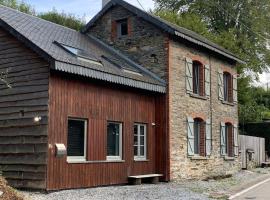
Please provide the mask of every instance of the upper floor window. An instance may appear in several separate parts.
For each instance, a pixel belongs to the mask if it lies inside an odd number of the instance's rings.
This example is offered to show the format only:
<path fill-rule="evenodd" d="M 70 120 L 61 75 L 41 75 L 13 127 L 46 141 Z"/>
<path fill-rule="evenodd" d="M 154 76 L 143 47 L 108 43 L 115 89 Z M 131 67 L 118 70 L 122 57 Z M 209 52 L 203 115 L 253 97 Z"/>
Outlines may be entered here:
<path fill-rule="evenodd" d="M 218 73 L 218 95 L 219 99 L 225 102 L 232 103 L 236 103 L 237 101 L 237 76 L 232 74 L 228 72 L 224 72 L 220 70 Z"/>
<path fill-rule="evenodd" d="M 212 144 L 211 125 L 210 120 L 205 121 L 200 118 L 194 118 L 188 117 L 187 125 L 188 139 L 188 155 L 191 156 L 195 156 L 193 155 L 200 156 L 210 156 L 211 154 L 212 148 Z"/>
<path fill-rule="evenodd" d="M 128 20 L 126 19 L 121 20 L 117 21 L 117 36 L 120 37 L 128 35 Z"/>
<path fill-rule="evenodd" d="M 69 118 L 68 121 L 68 129 L 67 148 L 67 157 L 68 161 L 85 161 L 86 159 L 86 145 L 87 125 L 87 121 L 82 119 Z"/>
<path fill-rule="evenodd" d="M 237 125 L 233 125 L 233 124 L 229 122 L 225 123 L 222 122 L 221 125 L 221 146 L 220 144 L 221 150 L 221 155 L 229 156 L 230 157 L 237 156 L 238 154 L 238 140 Z"/>
<path fill-rule="evenodd" d="M 114 122 L 108 122 L 107 127 L 107 160 L 121 160 L 122 158 L 122 123 Z"/>
<path fill-rule="evenodd" d="M 209 65 L 203 65 L 201 62 L 193 60 L 189 58 L 186 58 L 186 87 L 187 93 L 192 94 L 194 94 L 198 96 L 206 96 L 206 97 L 210 96 L 210 69 Z"/>
<path fill-rule="evenodd" d="M 204 73 L 203 66 L 200 62 L 196 61 L 193 61 L 193 93 L 201 96 L 204 96 L 204 78 L 203 71 Z"/>
<path fill-rule="evenodd" d="M 232 85 L 232 77 L 230 73 L 226 72 L 224 72 L 223 75 L 223 83 L 224 97 L 224 101 L 231 102 L 233 102 L 232 95 L 233 90 Z"/>

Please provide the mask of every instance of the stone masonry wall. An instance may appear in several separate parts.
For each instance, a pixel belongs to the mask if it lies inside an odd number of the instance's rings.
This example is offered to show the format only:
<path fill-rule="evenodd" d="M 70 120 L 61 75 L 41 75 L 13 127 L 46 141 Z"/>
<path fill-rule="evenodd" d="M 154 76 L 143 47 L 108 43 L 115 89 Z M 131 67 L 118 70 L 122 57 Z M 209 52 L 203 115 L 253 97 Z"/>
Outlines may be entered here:
<path fill-rule="evenodd" d="M 120 6 L 115 6 L 108 12 L 96 22 L 96 25 L 90 29 L 89 33 L 93 35 L 119 50 L 126 55 L 131 59 L 140 64 L 151 71 L 156 74 L 161 78 L 165 80 L 166 78 L 167 56 L 167 42 L 165 34 L 161 31 L 151 24 L 134 15 L 124 8 Z M 118 38 L 112 38 L 112 22 L 116 20 L 124 19 L 127 18 L 131 29 L 129 35 L 124 37 Z"/>
<path fill-rule="evenodd" d="M 236 73 L 234 69 L 226 62 L 216 59 L 205 53 L 203 53 L 178 42 L 171 40 L 169 46 L 170 55 L 169 56 L 169 101 L 170 109 L 169 113 L 170 117 L 170 137 L 171 159 L 171 179 L 180 179 L 203 178 L 224 175 L 232 173 L 240 169 L 239 157 L 231 161 L 223 159 L 220 154 L 220 122 L 223 121 L 237 123 L 238 120 L 237 105 L 227 105 L 218 100 L 218 81 L 217 73 L 219 68 L 226 69 L 231 72 Z M 212 123 L 212 154 L 209 159 L 193 159 L 188 157 L 187 152 L 187 116 L 200 117 L 204 119 L 211 119 Z M 186 93 L 185 76 L 185 58 L 187 57 L 198 60 L 205 64 L 210 64 L 211 82 L 211 98 L 206 100 L 193 97 Z"/>

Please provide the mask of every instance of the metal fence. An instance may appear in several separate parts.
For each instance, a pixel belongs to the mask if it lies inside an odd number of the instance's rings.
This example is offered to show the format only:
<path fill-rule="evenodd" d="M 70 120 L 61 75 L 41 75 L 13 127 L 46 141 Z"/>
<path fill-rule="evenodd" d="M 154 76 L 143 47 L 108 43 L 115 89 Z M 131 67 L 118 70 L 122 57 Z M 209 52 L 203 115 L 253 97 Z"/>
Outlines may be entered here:
<path fill-rule="evenodd" d="M 242 168 L 246 169 L 247 168 L 252 165 L 254 167 L 261 166 L 264 161 L 265 163 L 265 140 L 264 138 L 249 136 L 244 135 L 240 135 L 239 137 L 241 156 L 242 164 Z"/>

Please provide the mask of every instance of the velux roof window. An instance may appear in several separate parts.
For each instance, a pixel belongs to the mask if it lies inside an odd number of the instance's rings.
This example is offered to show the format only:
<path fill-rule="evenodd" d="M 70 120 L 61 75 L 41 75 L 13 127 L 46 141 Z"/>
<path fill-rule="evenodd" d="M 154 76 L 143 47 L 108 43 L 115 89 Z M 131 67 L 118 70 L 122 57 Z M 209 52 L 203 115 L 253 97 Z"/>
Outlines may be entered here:
<path fill-rule="evenodd" d="M 101 62 L 92 54 L 91 53 L 84 50 L 73 47 L 63 44 L 60 43 L 55 41 L 56 44 L 68 52 L 77 57 L 77 59 L 82 61 L 95 64 L 103 66 Z"/>

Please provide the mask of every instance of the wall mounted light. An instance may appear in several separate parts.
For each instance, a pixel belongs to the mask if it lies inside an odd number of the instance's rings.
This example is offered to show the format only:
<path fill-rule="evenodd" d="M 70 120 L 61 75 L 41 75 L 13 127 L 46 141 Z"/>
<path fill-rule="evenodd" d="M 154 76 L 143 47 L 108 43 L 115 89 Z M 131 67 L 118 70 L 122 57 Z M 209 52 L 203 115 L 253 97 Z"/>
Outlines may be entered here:
<path fill-rule="evenodd" d="M 36 123 L 41 121 L 42 118 L 40 116 L 36 116 L 34 119 L 34 123 L 35 121 Z"/>
<path fill-rule="evenodd" d="M 153 121 L 152 126 L 156 126 L 156 125 Z"/>

